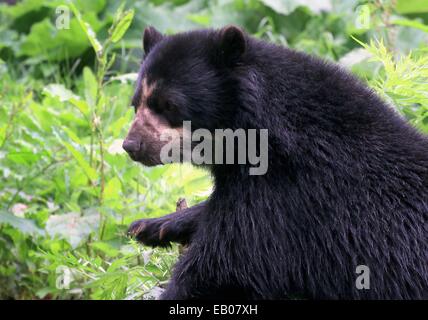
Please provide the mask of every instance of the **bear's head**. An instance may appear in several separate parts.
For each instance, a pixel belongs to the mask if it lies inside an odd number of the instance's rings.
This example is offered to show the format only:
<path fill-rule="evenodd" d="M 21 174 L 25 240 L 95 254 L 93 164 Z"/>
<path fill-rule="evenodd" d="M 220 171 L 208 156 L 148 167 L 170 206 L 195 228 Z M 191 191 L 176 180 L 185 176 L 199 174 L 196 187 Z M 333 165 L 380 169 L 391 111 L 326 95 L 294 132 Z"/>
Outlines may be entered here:
<path fill-rule="evenodd" d="M 229 26 L 219 30 L 200 30 L 168 36 L 162 34 L 152 27 L 146 28 L 143 35 L 144 57 L 139 72 L 135 91 L 132 102 L 135 109 L 135 117 L 127 136 L 123 143 L 123 147 L 134 160 L 149 166 L 162 164 L 161 153 L 162 148 L 172 139 L 181 144 L 184 134 L 183 121 L 191 121 L 192 130 L 203 128 L 212 132 L 216 129 L 230 128 L 235 115 L 236 96 L 236 82 L 234 78 L 234 74 L 241 64 L 246 51 L 247 43 L 247 35 L 236 26 Z M 169 141 L 161 138 L 165 130 L 175 130 L 175 134 Z"/>

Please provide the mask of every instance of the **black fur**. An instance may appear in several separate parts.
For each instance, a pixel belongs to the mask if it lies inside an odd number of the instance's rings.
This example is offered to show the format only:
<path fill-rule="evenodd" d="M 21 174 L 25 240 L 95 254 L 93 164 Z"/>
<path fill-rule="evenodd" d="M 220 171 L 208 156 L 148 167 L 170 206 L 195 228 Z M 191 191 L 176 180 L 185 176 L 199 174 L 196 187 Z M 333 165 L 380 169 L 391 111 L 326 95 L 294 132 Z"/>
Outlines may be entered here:
<path fill-rule="evenodd" d="M 336 65 L 283 47 L 257 40 L 235 30 L 225 38 L 224 31 L 200 30 L 192 32 L 163 37 L 153 44 L 142 65 L 140 76 L 159 84 L 159 91 L 175 103 L 174 113 L 164 112 L 172 124 L 191 119 L 193 128 L 252 128 L 269 130 L 269 169 L 266 175 L 249 177 L 246 165 L 213 165 L 211 169 L 216 184 L 203 212 L 192 217 L 197 220 L 197 229 L 193 232 L 189 248 L 175 266 L 172 279 L 162 299 L 227 298 L 273 299 L 297 297 L 323 299 L 428 299 L 428 138 L 419 133 L 363 83 Z M 367 265 L 371 272 L 371 289 L 356 290 L 356 265 Z"/>

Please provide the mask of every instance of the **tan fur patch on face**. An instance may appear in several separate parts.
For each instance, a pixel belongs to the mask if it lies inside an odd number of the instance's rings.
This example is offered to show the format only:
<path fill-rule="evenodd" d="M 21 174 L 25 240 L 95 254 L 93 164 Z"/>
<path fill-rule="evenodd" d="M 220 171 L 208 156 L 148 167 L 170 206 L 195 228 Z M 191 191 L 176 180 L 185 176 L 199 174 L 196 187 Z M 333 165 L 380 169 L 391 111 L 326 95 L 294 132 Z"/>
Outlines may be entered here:
<path fill-rule="evenodd" d="M 152 94 L 156 86 L 156 83 L 153 83 L 150 85 L 147 84 L 147 80 L 145 77 L 142 82 L 143 96 L 142 102 L 143 100 L 144 104 L 147 100 Z"/>
<path fill-rule="evenodd" d="M 148 108 L 142 108 L 137 111 L 137 114 L 135 120 L 138 129 L 144 137 L 149 137 L 150 141 L 158 143 L 161 145 L 165 144 L 165 142 L 161 142 L 160 138 L 165 130 L 172 130 L 176 131 L 181 138 L 183 135 L 183 128 L 172 129 L 166 120 L 166 119 L 158 115 L 154 112 Z"/>
<path fill-rule="evenodd" d="M 166 120 L 158 115 L 154 112 L 148 108 L 139 108 L 136 115 L 135 121 L 137 121 L 139 127 L 144 129 L 146 132 L 151 134 L 152 136 L 159 137 L 162 131 L 170 128 Z"/>
<path fill-rule="evenodd" d="M 147 100 L 153 93 L 157 83 L 148 86 L 146 78 L 142 80 L 142 95 L 141 103 L 138 108 L 133 122 L 129 131 L 126 139 L 141 142 L 141 148 L 138 160 L 147 165 L 154 164 L 158 164 L 162 163 L 161 158 L 160 159 L 162 149 L 167 143 L 177 145 L 180 149 L 183 136 L 183 128 L 172 128 L 165 117 L 148 108 L 147 104 Z M 165 139 L 165 137 L 172 137 L 169 139 Z M 174 130 L 173 134 L 170 133 Z"/>
<path fill-rule="evenodd" d="M 182 128 L 174 129 L 171 128 L 166 119 L 148 108 L 144 104 L 138 110 L 128 134 L 127 139 L 141 141 L 142 143 L 142 156 L 147 160 L 146 163 L 154 163 L 158 164 L 162 162 L 160 158 L 162 147 L 166 145 L 169 142 L 176 144 L 180 147 L 180 142 L 182 138 L 183 132 Z M 166 133 L 166 137 L 170 137 L 171 130 L 175 131 L 172 141 L 169 139 L 165 140 L 161 136 Z"/>

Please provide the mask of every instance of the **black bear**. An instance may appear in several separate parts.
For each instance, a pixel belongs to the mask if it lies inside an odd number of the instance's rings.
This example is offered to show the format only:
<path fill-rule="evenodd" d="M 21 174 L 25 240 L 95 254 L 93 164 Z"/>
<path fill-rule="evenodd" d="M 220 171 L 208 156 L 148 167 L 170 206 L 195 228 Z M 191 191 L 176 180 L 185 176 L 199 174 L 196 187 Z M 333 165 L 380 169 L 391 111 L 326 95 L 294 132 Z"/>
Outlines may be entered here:
<path fill-rule="evenodd" d="M 134 160 L 150 166 L 164 163 L 159 155 L 166 142 L 160 139 L 162 130 L 175 127 L 180 133 L 183 121 L 191 120 L 193 130 L 204 128 L 211 132 L 218 128 L 268 129 L 268 171 L 261 175 L 249 175 L 250 164 L 244 163 L 207 165 L 214 179 L 213 193 L 205 203 L 159 218 L 139 220 L 131 225 L 130 232 L 147 245 L 164 246 L 173 241 L 189 244 L 174 268 L 172 277 L 161 299 L 209 299 L 213 298 L 270 299 L 306 298 L 315 299 L 427 299 L 428 293 L 428 138 L 418 132 L 362 82 L 337 65 L 311 56 L 253 38 L 234 25 L 218 30 L 199 30 L 167 36 L 150 27 L 145 30 L 143 40 L 145 55 L 141 67 L 133 100 L 136 116 L 123 147 Z"/>

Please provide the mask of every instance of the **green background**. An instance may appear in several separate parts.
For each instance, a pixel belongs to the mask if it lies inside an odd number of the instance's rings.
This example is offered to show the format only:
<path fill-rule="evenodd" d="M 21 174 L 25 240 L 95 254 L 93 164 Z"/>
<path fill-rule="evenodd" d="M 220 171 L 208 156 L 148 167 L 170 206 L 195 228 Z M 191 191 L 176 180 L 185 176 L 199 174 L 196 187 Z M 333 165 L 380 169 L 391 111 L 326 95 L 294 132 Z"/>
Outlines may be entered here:
<path fill-rule="evenodd" d="M 428 132 L 428 0 L 367 1 L 347 0 L 219 0 L 131 1 L 95 0 L 57 1 L 23 0 L 12 6 L 0 4 L 0 299 L 149 299 L 157 296 L 169 277 L 171 267 L 178 255 L 178 248 L 156 249 L 140 246 L 125 236 L 127 228 L 132 221 L 144 217 L 155 217 L 174 211 L 176 199 L 185 196 L 190 206 L 204 199 L 210 194 L 212 183 L 207 172 L 195 169 L 188 165 L 170 165 L 152 168 L 145 168 L 132 162 L 121 149 L 121 143 L 133 116 L 133 109 L 129 107 L 136 73 L 142 57 L 141 38 L 145 26 L 151 25 L 168 34 L 203 27 L 221 27 L 228 24 L 237 24 L 257 37 L 310 53 L 342 64 L 365 81 L 421 131 Z M 59 29 L 56 25 L 64 12 L 56 12 L 65 5 L 70 19 L 68 29 Z"/>

